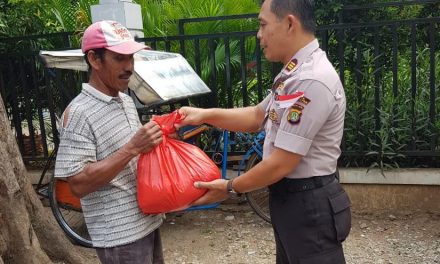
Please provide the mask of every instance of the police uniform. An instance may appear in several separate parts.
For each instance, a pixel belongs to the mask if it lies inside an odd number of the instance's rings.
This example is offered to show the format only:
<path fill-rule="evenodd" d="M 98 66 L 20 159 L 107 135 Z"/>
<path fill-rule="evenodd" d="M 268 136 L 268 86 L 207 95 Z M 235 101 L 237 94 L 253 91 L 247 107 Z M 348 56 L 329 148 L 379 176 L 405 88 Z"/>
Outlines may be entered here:
<path fill-rule="evenodd" d="M 341 242 L 348 236 L 351 226 L 350 200 L 335 177 L 342 136 L 346 104 L 344 91 L 338 75 L 315 39 L 296 53 L 289 63 L 285 66 L 275 79 L 272 91 L 258 106 L 267 113 L 263 124 L 266 132 L 263 153 L 263 159 L 271 155 L 274 149 L 278 148 L 301 155 L 302 159 L 297 167 L 280 181 L 270 186 L 270 210 L 277 248 L 277 263 L 313 263 L 326 264 L 345 263 Z"/>

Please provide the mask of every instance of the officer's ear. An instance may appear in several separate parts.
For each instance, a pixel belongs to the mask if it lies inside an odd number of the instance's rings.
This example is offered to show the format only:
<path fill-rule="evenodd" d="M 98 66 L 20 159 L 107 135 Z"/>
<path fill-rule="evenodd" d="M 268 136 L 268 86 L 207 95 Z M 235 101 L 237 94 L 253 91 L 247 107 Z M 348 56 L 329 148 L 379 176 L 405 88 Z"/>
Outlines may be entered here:
<path fill-rule="evenodd" d="M 298 20 L 295 15 L 290 14 L 285 18 L 287 18 L 288 28 L 289 32 L 291 30 L 293 30 L 297 28 Z"/>

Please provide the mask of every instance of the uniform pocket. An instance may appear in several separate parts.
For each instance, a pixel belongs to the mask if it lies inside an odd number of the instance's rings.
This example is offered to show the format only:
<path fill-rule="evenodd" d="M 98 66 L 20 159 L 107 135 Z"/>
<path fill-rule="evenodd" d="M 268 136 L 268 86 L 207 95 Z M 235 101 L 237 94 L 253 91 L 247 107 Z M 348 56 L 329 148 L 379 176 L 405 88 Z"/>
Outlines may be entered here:
<path fill-rule="evenodd" d="M 350 231 L 351 227 L 351 212 L 350 208 L 351 204 L 350 200 L 346 192 L 343 191 L 329 198 L 329 201 L 332 209 L 334 226 L 336 231 L 336 237 L 339 242 L 343 242 L 347 237 Z"/>

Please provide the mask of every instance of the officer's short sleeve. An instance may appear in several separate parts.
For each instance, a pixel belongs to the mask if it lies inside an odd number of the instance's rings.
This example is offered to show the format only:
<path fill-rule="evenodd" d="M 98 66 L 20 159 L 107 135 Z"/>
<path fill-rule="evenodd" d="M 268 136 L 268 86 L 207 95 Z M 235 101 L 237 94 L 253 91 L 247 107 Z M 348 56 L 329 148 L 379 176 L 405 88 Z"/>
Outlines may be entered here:
<path fill-rule="evenodd" d="M 75 175 L 81 172 L 88 163 L 96 162 L 96 146 L 91 132 L 86 126 L 78 131 L 74 131 L 67 129 L 62 129 L 60 137 L 60 143 L 57 155 L 55 170 L 55 177 L 67 177 Z"/>
<path fill-rule="evenodd" d="M 269 106 L 272 96 L 272 94 L 269 94 L 264 100 L 260 102 L 257 106 L 258 107 L 264 112 L 264 117 L 262 123 L 260 125 L 259 130 L 262 130 L 266 124 L 267 120 L 267 116 L 268 114 L 267 110 Z"/>
<path fill-rule="evenodd" d="M 283 149 L 287 151 L 299 154 L 305 156 L 307 153 L 317 133 L 324 125 L 335 106 L 335 101 L 334 97 L 330 91 L 325 85 L 318 81 L 312 80 L 306 80 L 300 83 L 299 91 L 304 91 L 304 97 L 302 100 L 298 100 L 293 106 L 285 108 L 281 120 L 279 129 L 274 143 L 275 147 Z"/>
<path fill-rule="evenodd" d="M 266 111 L 266 109 L 267 109 L 270 102 L 270 100 L 272 96 L 271 94 L 270 94 L 266 96 L 263 101 L 261 101 L 258 105 L 258 106 L 261 110 Z"/>

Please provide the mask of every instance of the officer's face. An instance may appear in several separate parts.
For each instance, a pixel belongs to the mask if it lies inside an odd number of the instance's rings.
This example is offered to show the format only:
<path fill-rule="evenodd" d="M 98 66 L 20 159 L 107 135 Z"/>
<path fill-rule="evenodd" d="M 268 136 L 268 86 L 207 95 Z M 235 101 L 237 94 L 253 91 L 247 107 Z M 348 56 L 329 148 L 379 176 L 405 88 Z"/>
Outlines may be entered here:
<path fill-rule="evenodd" d="M 259 14 L 260 25 L 259 30 L 257 36 L 259 38 L 261 47 L 263 48 L 265 56 L 269 61 L 276 62 L 282 62 L 284 63 L 289 60 L 291 55 L 286 52 L 288 44 L 287 38 L 287 32 L 289 28 L 289 23 L 287 19 L 278 19 L 274 13 L 270 10 L 271 0 L 264 1 Z"/>

